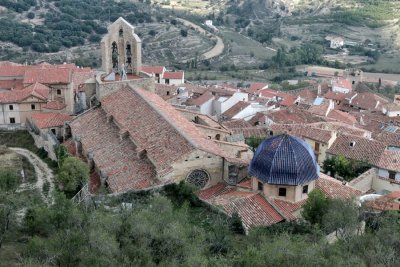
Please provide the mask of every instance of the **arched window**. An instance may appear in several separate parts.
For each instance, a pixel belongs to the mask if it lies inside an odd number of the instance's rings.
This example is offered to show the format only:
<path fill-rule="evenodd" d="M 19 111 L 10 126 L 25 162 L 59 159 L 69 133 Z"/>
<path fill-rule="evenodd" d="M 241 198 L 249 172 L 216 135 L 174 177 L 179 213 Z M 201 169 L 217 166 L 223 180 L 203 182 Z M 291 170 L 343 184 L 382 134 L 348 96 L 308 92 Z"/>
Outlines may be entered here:
<path fill-rule="evenodd" d="M 112 55 L 111 59 L 112 59 L 113 68 L 117 68 L 118 66 L 118 49 L 117 44 L 118 43 L 114 42 L 112 44 Z"/>
<path fill-rule="evenodd" d="M 204 188 L 208 183 L 210 179 L 210 178 L 207 172 L 203 170 L 198 170 L 198 169 L 196 170 L 192 170 L 194 171 L 190 172 L 186 179 L 186 183 L 187 181 L 190 185 L 191 184 L 197 188 Z"/>
<path fill-rule="evenodd" d="M 216 134 L 215 138 L 216 140 L 220 140 L 221 137 L 220 134 Z"/>

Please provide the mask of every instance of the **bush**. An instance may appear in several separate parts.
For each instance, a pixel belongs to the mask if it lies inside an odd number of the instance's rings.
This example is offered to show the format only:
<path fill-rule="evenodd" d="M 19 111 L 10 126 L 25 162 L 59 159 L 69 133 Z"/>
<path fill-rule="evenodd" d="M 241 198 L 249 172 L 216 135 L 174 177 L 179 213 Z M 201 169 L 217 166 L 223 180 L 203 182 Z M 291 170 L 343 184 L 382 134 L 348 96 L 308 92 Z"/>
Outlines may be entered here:
<path fill-rule="evenodd" d="M 27 15 L 27 18 L 32 19 L 36 18 L 35 17 L 35 14 L 33 12 L 29 12 Z"/>
<path fill-rule="evenodd" d="M 188 35 L 188 31 L 183 29 L 181 29 L 180 33 L 182 37 L 187 37 Z"/>

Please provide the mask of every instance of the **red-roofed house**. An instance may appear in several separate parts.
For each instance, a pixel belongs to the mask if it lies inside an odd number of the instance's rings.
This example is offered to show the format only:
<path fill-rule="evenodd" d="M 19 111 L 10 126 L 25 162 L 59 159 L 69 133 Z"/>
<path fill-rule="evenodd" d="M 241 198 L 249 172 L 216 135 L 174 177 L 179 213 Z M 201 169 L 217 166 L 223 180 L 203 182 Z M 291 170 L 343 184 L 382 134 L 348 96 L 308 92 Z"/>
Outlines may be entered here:
<path fill-rule="evenodd" d="M 99 172 L 103 181 L 107 183 L 113 192 L 125 192 L 131 190 L 138 190 L 175 182 L 185 179 L 201 188 L 210 186 L 224 180 L 230 181 L 241 180 L 247 160 L 240 158 L 241 153 L 228 153 L 220 146 L 210 139 L 199 129 L 159 96 L 143 89 L 125 86 L 114 91 L 101 99 L 101 107 L 95 108 L 78 116 L 71 124 L 71 131 L 80 153 L 89 159 L 89 163 L 93 165 Z M 236 150 L 242 151 L 243 147 L 239 146 Z"/>
<path fill-rule="evenodd" d="M 296 97 L 290 94 L 279 91 L 274 90 L 270 89 L 263 89 L 259 91 L 258 90 L 259 97 L 265 98 L 276 102 L 283 106 L 290 106 L 294 104 L 298 101 L 299 101 L 299 97 Z"/>
<path fill-rule="evenodd" d="M 351 82 L 345 79 L 338 79 L 332 81 L 332 91 L 335 92 L 342 93 L 346 94 L 351 92 L 352 90 L 352 86 Z"/>
<path fill-rule="evenodd" d="M 32 126 L 35 130 L 40 132 L 40 135 L 46 135 L 50 132 L 58 138 L 62 138 L 65 134 L 64 130 L 64 126 L 65 122 L 68 122 L 72 120 L 72 118 L 69 114 L 41 112 L 43 113 L 37 113 L 33 114 L 30 121 Z"/>
<path fill-rule="evenodd" d="M 268 84 L 264 83 L 252 83 L 248 89 L 245 91 L 250 94 L 254 94 L 258 92 L 260 90 L 264 89 L 268 89 Z"/>
<path fill-rule="evenodd" d="M 161 77 L 163 77 L 164 73 L 166 70 L 164 66 L 142 66 L 140 70 L 146 73 L 154 76 L 157 83 L 160 83 L 161 81 Z"/>
<path fill-rule="evenodd" d="M 184 84 L 184 73 L 183 71 L 180 71 L 176 72 L 164 72 L 164 74 L 162 75 L 160 83 L 162 84 L 179 85 Z"/>
<path fill-rule="evenodd" d="M 8 125 L 8 127 L 14 127 L 18 125 L 24 126 L 27 118 L 28 120 L 33 113 L 39 112 L 43 110 L 43 106 L 46 104 L 49 93 L 49 88 L 43 84 L 35 83 L 21 90 L 0 91 L 0 125 Z"/>

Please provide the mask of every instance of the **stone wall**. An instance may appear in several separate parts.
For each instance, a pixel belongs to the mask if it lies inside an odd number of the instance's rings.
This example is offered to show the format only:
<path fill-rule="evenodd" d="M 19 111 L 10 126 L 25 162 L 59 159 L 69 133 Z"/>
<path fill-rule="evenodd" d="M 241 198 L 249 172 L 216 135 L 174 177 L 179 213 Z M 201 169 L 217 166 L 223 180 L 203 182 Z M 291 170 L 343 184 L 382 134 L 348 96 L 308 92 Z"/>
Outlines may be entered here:
<path fill-rule="evenodd" d="M 144 78 L 132 80 L 115 81 L 111 82 L 105 82 L 101 81 L 101 77 L 99 74 L 96 78 L 96 93 L 97 97 L 100 102 L 102 98 L 123 87 L 123 86 L 130 85 L 134 88 L 142 88 L 149 91 L 154 93 L 155 89 L 155 84 L 154 79 L 150 78 Z"/>
<path fill-rule="evenodd" d="M 364 193 L 372 189 L 374 177 L 375 179 L 377 176 L 377 169 L 373 168 L 370 169 L 360 175 L 356 178 L 349 182 L 349 185 L 363 192 Z"/>
<path fill-rule="evenodd" d="M 39 131 L 39 134 L 35 134 L 33 131 L 29 131 L 29 132 L 33 138 L 36 146 L 39 148 L 43 147 L 46 151 L 48 153 L 48 157 L 53 160 L 57 162 L 57 158 L 55 152 L 55 146 L 59 145 L 60 144 L 54 135 L 49 131 Z"/>

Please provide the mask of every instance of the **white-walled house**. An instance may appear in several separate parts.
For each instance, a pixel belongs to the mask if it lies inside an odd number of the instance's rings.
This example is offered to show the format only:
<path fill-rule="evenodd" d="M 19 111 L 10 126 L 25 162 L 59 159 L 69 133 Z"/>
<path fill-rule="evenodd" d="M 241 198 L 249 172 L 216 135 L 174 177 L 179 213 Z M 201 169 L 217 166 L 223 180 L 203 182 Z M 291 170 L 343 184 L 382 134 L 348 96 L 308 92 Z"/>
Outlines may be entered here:
<path fill-rule="evenodd" d="M 332 80 L 332 90 L 333 92 L 342 93 L 346 94 L 351 92 L 352 90 L 352 85 L 350 81 L 343 79 L 338 79 L 336 80 Z"/>
<path fill-rule="evenodd" d="M 335 37 L 330 40 L 330 48 L 336 49 L 338 48 L 342 48 L 344 45 L 344 39 L 341 37 Z"/>
<path fill-rule="evenodd" d="M 395 103 L 390 103 L 384 106 L 383 106 L 382 110 L 383 114 L 384 114 L 389 117 L 396 117 L 400 116 L 400 105 L 399 105 Z"/>
<path fill-rule="evenodd" d="M 214 110 L 216 115 L 219 116 L 238 103 L 239 101 L 243 101 L 247 102 L 248 100 L 248 93 L 239 92 L 235 92 L 231 97 L 220 97 L 213 102 L 214 106 Z"/>
<path fill-rule="evenodd" d="M 164 73 L 161 78 L 160 82 L 161 84 L 178 85 L 184 84 L 184 72 L 182 71 L 178 71 L 180 72 L 164 72 Z"/>
<path fill-rule="evenodd" d="M 212 93 L 207 91 L 204 94 L 197 98 L 192 101 L 193 105 L 195 105 L 198 109 L 200 113 L 205 114 L 211 116 L 213 115 L 213 102 L 215 98 L 215 97 Z"/>

